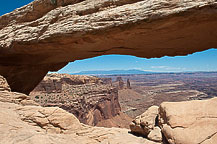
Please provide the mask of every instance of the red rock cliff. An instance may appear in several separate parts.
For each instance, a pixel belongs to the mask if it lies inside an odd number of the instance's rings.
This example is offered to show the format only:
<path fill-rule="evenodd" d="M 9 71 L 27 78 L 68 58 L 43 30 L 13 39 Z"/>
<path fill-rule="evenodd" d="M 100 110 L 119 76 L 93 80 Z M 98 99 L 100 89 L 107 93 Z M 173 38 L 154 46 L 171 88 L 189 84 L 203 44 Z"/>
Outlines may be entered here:
<path fill-rule="evenodd" d="M 79 76 L 64 74 L 48 74 L 44 79 L 35 89 L 30 95 L 36 101 L 43 106 L 57 106 L 64 109 L 73 114 L 83 123 L 90 125 L 97 125 L 109 127 L 116 126 L 120 127 L 128 127 L 128 123 L 124 126 L 124 124 L 117 124 L 113 121 L 109 121 L 107 120 L 112 119 L 115 117 L 119 117 L 114 120 L 117 121 L 121 121 L 122 118 L 130 122 L 131 119 L 121 113 L 120 105 L 118 99 L 118 91 L 116 87 L 111 86 L 111 83 L 109 83 L 109 80 L 101 79 L 96 77 L 88 76 Z"/>

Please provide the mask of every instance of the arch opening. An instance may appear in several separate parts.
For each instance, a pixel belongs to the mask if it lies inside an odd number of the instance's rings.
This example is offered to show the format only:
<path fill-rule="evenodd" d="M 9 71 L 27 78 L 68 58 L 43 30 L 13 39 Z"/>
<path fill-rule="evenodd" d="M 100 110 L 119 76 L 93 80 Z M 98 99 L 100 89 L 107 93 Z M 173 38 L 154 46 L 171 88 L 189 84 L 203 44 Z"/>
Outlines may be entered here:
<path fill-rule="evenodd" d="M 169 73 L 192 72 L 212 72 L 217 71 L 217 66 L 215 62 L 217 55 L 217 49 L 210 49 L 205 51 L 199 52 L 185 56 L 177 56 L 171 57 L 167 56 L 160 58 L 153 58 L 149 59 L 143 58 L 127 55 L 105 55 L 87 59 L 75 61 L 68 64 L 56 73 L 62 73 L 84 75 L 100 75 L 123 74 L 135 74 L 158 73 Z"/>
<path fill-rule="evenodd" d="M 48 71 L 57 71 L 63 67 L 69 62 L 98 56 L 102 55 L 115 54 L 131 55 L 146 58 L 157 58 L 165 56 L 170 56 L 185 55 L 217 47 L 217 42 L 216 38 L 217 30 L 217 16 L 216 1 L 197 1 L 193 2 L 189 1 L 176 1 L 172 3 L 169 1 L 157 1 L 153 0 L 149 1 L 136 0 L 131 2 L 121 0 L 116 3 L 108 3 L 104 1 L 86 3 L 86 1 L 71 1 L 62 5 L 53 6 L 49 0 L 44 3 L 40 0 L 31 3 L 21 8 L 0 17 L 0 75 L 3 75 L 8 81 L 12 90 L 28 94 L 42 79 Z"/>

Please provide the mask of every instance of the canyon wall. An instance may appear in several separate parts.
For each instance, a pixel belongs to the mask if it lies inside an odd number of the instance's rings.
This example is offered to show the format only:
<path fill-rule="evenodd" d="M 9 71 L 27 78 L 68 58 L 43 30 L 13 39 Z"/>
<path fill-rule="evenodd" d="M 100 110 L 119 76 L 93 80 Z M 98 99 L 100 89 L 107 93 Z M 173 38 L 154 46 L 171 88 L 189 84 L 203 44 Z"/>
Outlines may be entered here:
<path fill-rule="evenodd" d="M 99 124 L 100 126 L 113 127 L 128 127 L 131 120 L 129 117 L 121 112 L 121 108 L 118 99 L 118 89 L 112 86 L 110 79 L 93 77 L 94 76 L 84 76 L 64 74 L 48 74 L 34 90 L 30 94 L 33 100 L 34 100 L 42 106 L 48 107 L 55 106 L 59 107 L 75 115 L 82 123 L 95 126 Z"/>
<path fill-rule="evenodd" d="M 216 32 L 217 34 L 217 8 L 216 10 L 217 2 L 214 0 L 166 0 L 162 1 L 156 0 L 95 0 L 57 0 L 55 4 L 48 0 L 36 0 L 31 3 L 10 13 L 0 16 L 0 74 L 6 77 L 12 90 L 29 94 L 40 81 L 41 81 L 48 71 L 57 71 L 69 62 L 102 55 L 113 54 L 119 54 L 132 55 L 140 57 L 149 58 L 168 56 L 187 55 L 195 52 L 217 47 Z"/>

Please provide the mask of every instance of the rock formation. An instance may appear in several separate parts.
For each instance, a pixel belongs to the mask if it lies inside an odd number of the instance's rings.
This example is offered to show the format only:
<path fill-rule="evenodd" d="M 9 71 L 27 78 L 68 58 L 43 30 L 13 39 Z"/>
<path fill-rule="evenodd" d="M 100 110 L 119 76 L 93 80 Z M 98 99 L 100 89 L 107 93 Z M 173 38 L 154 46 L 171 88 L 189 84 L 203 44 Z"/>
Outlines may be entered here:
<path fill-rule="evenodd" d="M 75 115 L 82 123 L 94 126 L 117 127 L 122 127 L 129 128 L 129 124 L 132 119 L 126 115 L 122 113 L 118 99 L 118 93 L 117 88 L 111 86 L 110 81 L 105 78 L 99 78 L 91 76 L 84 76 L 64 74 L 48 74 L 34 90 L 30 94 L 33 100 L 34 100 L 42 106 L 56 106 L 62 108 L 67 111 Z"/>
<path fill-rule="evenodd" d="M 127 129 L 94 127 L 81 124 L 75 116 L 58 107 L 42 107 L 33 101 L 25 94 L 12 92 L 8 89 L 2 90 L 1 88 L 0 95 L 0 143 L 5 143 L 10 144 L 15 143 L 26 144 L 24 143 L 36 144 L 51 143 L 66 144 L 64 143 L 95 144 L 103 143 L 120 144 L 159 144 L 161 137 L 161 131 L 165 139 L 165 140 L 171 144 L 194 144 L 198 143 L 203 144 L 217 143 L 217 125 L 216 116 L 217 98 L 199 101 L 199 100 L 184 102 L 166 102 L 161 104 L 159 108 L 159 112 L 156 114 L 158 110 L 156 106 L 152 107 L 136 120 L 133 123 L 139 127 L 144 135 L 143 131 L 150 131 L 147 136 L 148 140 L 145 138 L 135 136 L 129 133 Z M 7 82 L 1 77 L 0 82 L 4 87 L 8 88 Z M 159 118 L 156 118 L 158 114 Z"/>
<path fill-rule="evenodd" d="M 156 126 L 156 128 L 155 126 L 151 132 L 150 130 L 150 132 L 147 136 L 148 139 L 154 141 L 158 142 L 162 142 L 162 136 L 161 129 L 160 128 Z"/>
<path fill-rule="evenodd" d="M 215 48 L 217 45 L 216 35 L 217 31 L 217 12 L 216 8 L 217 4 L 216 0 L 179 0 L 175 1 L 167 0 L 162 1 L 156 0 L 66 0 L 56 0 L 55 4 L 48 0 L 36 0 L 31 3 L 10 13 L 0 16 L 0 74 L 7 79 L 12 90 L 28 94 L 41 81 L 48 71 L 57 71 L 68 63 L 77 60 L 108 54 L 125 54 L 148 58 L 167 56 L 173 56 L 190 54 L 194 52 L 205 50 L 211 48 Z"/>
<path fill-rule="evenodd" d="M 57 144 L 64 144 L 68 143 L 79 144 L 108 144 L 106 143 L 115 144 L 136 144 L 134 143 L 143 144 L 157 144 L 141 137 L 137 137 L 131 134 L 129 134 L 127 129 L 113 128 L 92 127 L 80 123 L 77 118 L 73 115 L 60 108 L 56 107 L 42 107 L 30 99 L 27 95 L 20 93 L 16 93 L 5 90 L 0 89 L 0 143 L 5 144 L 12 144 L 16 143 L 23 144 L 42 144 L 46 143 L 49 144 L 53 143 Z M 4 86 L 8 87 L 7 82 L 1 76 L 0 84 L 4 83 Z"/>
<path fill-rule="evenodd" d="M 158 107 L 154 106 L 149 108 L 146 112 L 139 116 L 130 124 L 131 132 L 142 135 L 153 141 L 158 141 L 158 142 L 163 140 L 164 143 L 177 144 L 208 144 L 217 143 L 217 113 L 216 109 L 217 105 L 217 98 L 214 98 L 206 100 L 198 100 L 179 102 L 164 102 L 160 105 L 158 113 Z M 161 138 L 163 134 L 163 139 Z"/>
<path fill-rule="evenodd" d="M 74 85 L 91 84 L 99 84 L 104 82 L 100 79 L 96 77 L 90 76 L 75 75 L 65 74 L 58 74 L 54 73 L 52 74 L 47 74 L 37 87 L 34 90 L 34 92 L 54 93 L 60 93 L 64 91 L 65 90 L 63 85 Z"/>
<path fill-rule="evenodd" d="M 153 141 L 162 142 L 162 137 L 161 130 L 158 126 L 158 119 L 157 121 L 158 115 L 158 106 L 152 106 L 145 112 L 141 115 L 136 117 L 132 122 L 130 125 L 131 132 L 144 136 Z"/>
<path fill-rule="evenodd" d="M 118 83 L 117 86 L 118 89 L 120 90 L 124 88 L 124 82 L 122 78 L 123 77 L 117 77 L 116 79 L 116 83 Z"/>
<path fill-rule="evenodd" d="M 159 125 L 161 128 L 164 135 L 170 144 L 208 144 L 217 143 L 217 110 L 216 112 L 217 104 L 217 98 L 212 98 L 214 99 L 204 100 L 197 100 L 185 102 L 165 102 L 160 105 L 159 112 Z"/>
<path fill-rule="evenodd" d="M 0 91 L 11 91 L 9 86 L 4 77 L 0 76 Z"/>
<path fill-rule="evenodd" d="M 131 89 L 131 86 L 130 81 L 131 80 L 127 79 L 127 88 L 130 89 Z"/>

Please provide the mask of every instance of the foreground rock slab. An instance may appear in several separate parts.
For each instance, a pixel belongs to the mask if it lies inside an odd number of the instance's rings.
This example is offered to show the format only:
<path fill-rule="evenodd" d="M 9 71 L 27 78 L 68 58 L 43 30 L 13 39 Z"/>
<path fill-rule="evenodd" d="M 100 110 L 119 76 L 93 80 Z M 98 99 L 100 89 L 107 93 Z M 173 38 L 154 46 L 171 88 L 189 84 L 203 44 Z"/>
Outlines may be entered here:
<path fill-rule="evenodd" d="M 173 56 L 191 54 L 191 53 L 217 47 L 216 32 L 217 34 L 217 4 L 216 0 L 147 0 L 67 0 L 57 0 L 53 2 L 49 0 L 36 0 L 31 3 L 10 13 L 0 16 L 0 74 L 4 76 L 8 81 L 12 91 L 21 92 L 27 94 L 41 81 L 48 71 L 57 71 L 68 63 L 77 60 L 108 54 L 125 54 L 148 58 L 167 56 Z"/>
<path fill-rule="evenodd" d="M 141 137 L 137 137 L 131 134 L 129 134 L 127 129 L 114 128 L 110 128 L 94 127 L 83 125 L 71 114 L 59 108 L 53 108 L 55 107 L 47 108 L 43 108 L 39 106 L 23 106 L 12 103 L 0 102 L 0 143 L 11 144 L 15 143 L 24 144 L 28 143 L 29 144 L 52 144 L 50 143 L 63 144 L 69 143 L 76 144 L 99 144 L 103 143 L 120 144 L 136 144 L 134 143 L 143 144 L 156 144 Z"/>
<path fill-rule="evenodd" d="M 132 133 L 138 134 L 148 138 L 150 140 L 154 141 L 159 142 L 163 141 L 164 143 L 177 144 L 213 144 L 217 143 L 217 110 L 216 112 L 217 104 L 217 98 L 213 98 L 206 100 L 198 100 L 178 102 L 164 102 L 160 105 L 159 110 L 157 106 L 152 106 L 145 112 L 134 120 L 132 122 L 130 126 Z"/>
<path fill-rule="evenodd" d="M 199 100 L 184 102 L 165 102 L 160 105 L 159 112 L 159 124 L 161 128 L 164 135 L 170 144 L 213 144 L 217 143 L 217 98 L 212 98 L 214 99 L 204 100 L 201 101 Z"/>

